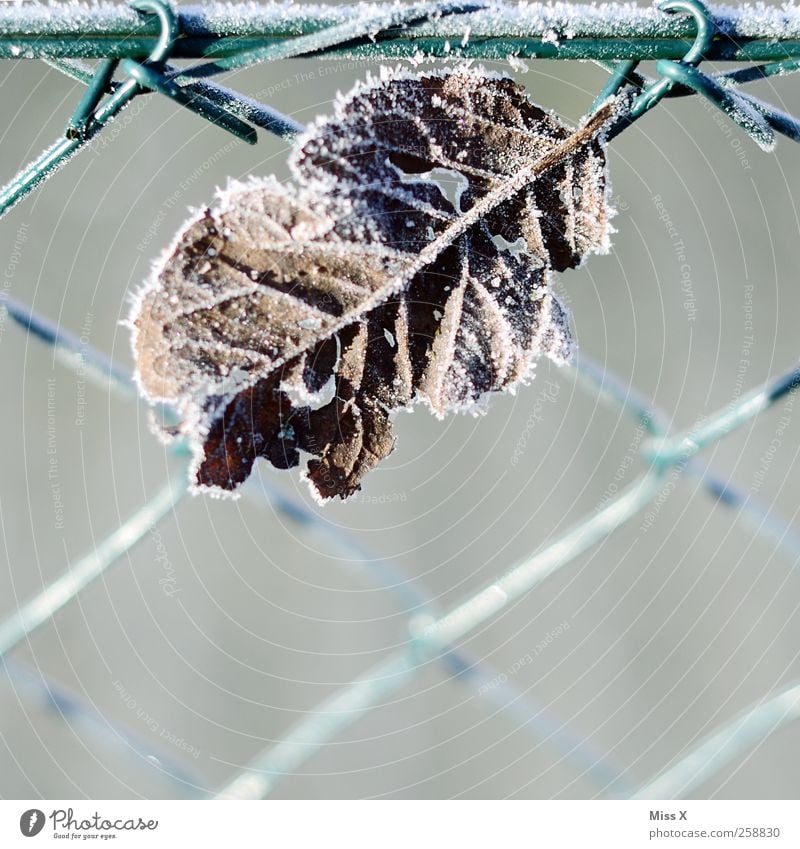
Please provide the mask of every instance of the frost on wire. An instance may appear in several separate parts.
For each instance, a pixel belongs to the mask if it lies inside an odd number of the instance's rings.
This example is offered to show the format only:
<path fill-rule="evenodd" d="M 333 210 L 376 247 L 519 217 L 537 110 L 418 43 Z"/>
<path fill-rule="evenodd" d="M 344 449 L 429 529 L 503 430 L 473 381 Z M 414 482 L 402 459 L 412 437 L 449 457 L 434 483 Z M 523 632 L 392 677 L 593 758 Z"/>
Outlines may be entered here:
<path fill-rule="evenodd" d="M 473 407 L 487 393 L 510 389 L 532 377 L 536 359 L 544 355 L 561 364 L 571 355 L 567 317 L 550 288 L 550 273 L 578 266 L 588 253 L 608 250 L 609 226 L 603 134 L 616 109 L 610 102 L 575 132 L 527 99 L 523 89 L 507 78 L 464 67 L 440 72 L 390 72 L 361 84 L 298 140 L 290 160 L 295 182 L 284 186 L 271 177 L 233 185 L 184 227 L 138 298 L 132 316 L 138 382 L 147 399 L 174 404 L 183 418 L 177 432 L 193 446 L 193 488 L 232 491 L 247 478 L 258 456 L 283 469 L 298 465 L 305 451 L 311 489 L 322 501 L 358 491 L 362 477 L 393 450 L 392 413 L 423 400 L 437 416 Z"/>

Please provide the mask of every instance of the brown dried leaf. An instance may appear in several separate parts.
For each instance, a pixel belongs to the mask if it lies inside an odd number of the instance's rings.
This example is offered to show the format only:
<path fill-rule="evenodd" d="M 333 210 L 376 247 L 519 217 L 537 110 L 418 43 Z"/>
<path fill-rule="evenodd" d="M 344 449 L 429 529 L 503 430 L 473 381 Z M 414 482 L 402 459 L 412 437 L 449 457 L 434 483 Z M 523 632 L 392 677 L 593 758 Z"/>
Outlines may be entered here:
<path fill-rule="evenodd" d="M 436 415 L 472 407 L 486 393 L 512 388 L 529 377 L 539 355 L 562 363 L 570 354 L 566 315 L 549 288 L 550 271 L 576 267 L 588 253 L 608 249 L 609 218 L 602 133 L 615 111 L 610 103 L 575 133 L 531 102 L 513 81 L 470 68 L 422 74 L 390 73 L 360 86 L 299 141 L 291 160 L 296 184 L 283 186 L 271 178 L 233 186 L 184 228 L 138 300 L 132 315 L 138 381 L 147 398 L 175 404 L 185 417 L 180 429 L 194 444 L 196 487 L 228 491 L 245 480 L 259 455 L 281 469 L 299 465 L 301 450 L 310 454 L 307 477 L 319 498 L 346 497 L 360 488 L 361 477 L 394 449 L 391 412 L 423 399 Z"/>

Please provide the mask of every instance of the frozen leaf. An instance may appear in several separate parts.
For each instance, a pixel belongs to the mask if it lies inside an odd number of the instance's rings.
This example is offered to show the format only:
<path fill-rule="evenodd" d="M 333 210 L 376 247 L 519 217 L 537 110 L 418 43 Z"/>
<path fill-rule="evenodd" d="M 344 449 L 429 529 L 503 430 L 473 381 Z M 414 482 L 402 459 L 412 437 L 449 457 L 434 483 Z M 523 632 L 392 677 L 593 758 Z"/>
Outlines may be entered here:
<path fill-rule="evenodd" d="M 512 80 L 471 68 L 421 74 L 387 73 L 358 87 L 299 140 L 291 159 L 295 182 L 285 186 L 270 178 L 232 186 L 184 228 L 136 303 L 132 318 L 138 381 L 147 398 L 175 404 L 184 415 L 181 431 L 193 443 L 195 487 L 227 491 L 246 480 L 257 456 L 282 469 L 298 465 L 301 451 L 311 455 L 306 475 L 319 498 L 346 497 L 358 489 L 363 475 L 393 450 L 392 413 L 421 399 L 438 415 L 473 407 L 486 393 L 508 389 L 531 377 L 536 358 L 544 355 L 562 363 L 571 353 L 567 320 L 549 285 L 550 272 L 577 266 L 588 253 L 607 249 L 609 228 L 602 132 L 616 111 L 610 102 L 576 132 L 531 102 Z"/>

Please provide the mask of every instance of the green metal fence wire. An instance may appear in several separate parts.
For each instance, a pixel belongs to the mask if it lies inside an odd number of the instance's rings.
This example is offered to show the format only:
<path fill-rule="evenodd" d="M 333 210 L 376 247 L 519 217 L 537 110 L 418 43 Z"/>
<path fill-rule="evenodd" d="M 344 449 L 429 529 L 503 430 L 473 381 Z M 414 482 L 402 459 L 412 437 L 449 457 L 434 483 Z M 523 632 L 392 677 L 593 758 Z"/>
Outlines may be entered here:
<path fill-rule="evenodd" d="M 668 799 L 684 797 L 732 761 L 760 743 L 770 735 L 800 718 L 800 684 L 795 684 L 755 705 L 709 736 L 684 757 L 634 794 L 633 798 L 646 799 Z"/>
<path fill-rule="evenodd" d="M 294 42 L 308 53 L 343 56 L 406 57 L 418 52 L 452 58 L 456 57 L 505 59 L 509 54 L 531 58 L 610 59 L 681 59 L 696 34 L 691 21 L 666 17 L 657 10 L 628 3 L 594 5 L 484 2 L 425 4 L 412 7 L 397 3 L 366 3 L 336 6 L 274 3 L 260 6 L 217 3 L 180 8 L 181 36 L 174 49 L 173 57 L 198 59 L 240 56 L 249 63 L 249 51 Z M 4 10 L 0 20 L 0 57 L 142 58 L 150 54 L 161 31 L 156 21 L 143 19 L 127 7 L 110 3 L 94 5 L 19 6 Z M 713 10 L 721 35 L 706 58 L 743 61 L 779 61 L 798 52 L 800 41 L 800 13 L 793 7 L 725 6 Z M 359 38 L 358 27 L 369 22 L 368 38 Z M 319 37 L 305 44 L 297 39 L 309 36 Z M 426 17 L 426 7 L 440 14 Z"/>
<path fill-rule="evenodd" d="M 300 130 L 296 122 L 236 92 L 201 78 L 257 62 L 314 54 L 385 57 L 401 56 L 583 58 L 604 60 L 613 75 L 605 93 L 624 83 L 659 96 L 680 96 L 699 91 L 724 109 L 732 90 L 772 128 L 799 138 L 794 120 L 738 93 L 737 85 L 800 67 L 800 10 L 747 7 L 709 12 L 695 0 L 679 0 L 668 7 L 694 18 L 626 5 L 587 6 L 484 3 L 322 7 L 215 5 L 182 9 L 177 14 L 158 0 L 142 0 L 135 9 L 112 5 L 0 8 L 0 58 L 40 58 L 88 87 L 62 139 L 0 192 L 0 214 L 14 206 L 92 138 L 135 97 L 158 90 L 233 134 L 253 140 L 250 124 L 287 137 Z M 723 480 L 695 461 L 698 454 L 798 390 L 800 369 L 793 369 L 685 432 L 668 433 L 663 414 L 627 385 L 582 355 L 569 369 L 578 386 L 629 414 L 648 434 L 640 449 L 641 476 L 596 512 L 448 612 L 437 612 L 426 594 L 389 563 L 376 562 L 354 539 L 322 523 L 300 503 L 262 484 L 246 487 L 248 497 L 265 499 L 288 520 L 325 539 L 326 548 L 340 552 L 342 563 L 369 563 L 369 578 L 392 589 L 406 608 L 413 611 L 405 644 L 309 713 L 214 794 L 221 798 L 262 798 L 344 730 L 399 691 L 431 664 L 442 664 L 454 679 L 479 684 L 496 676 L 460 648 L 460 640 L 524 600 L 530 592 L 645 509 L 659 495 L 669 474 L 698 476 L 710 495 L 795 564 L 800 560 L 800 539 L 794 530 L 730 480 Z M 577 771 L 592 778 L 600 795 L 677 799 L 786 724 L 800 717 L 800 683 L 766 698 L 704 740 L 647 784 L 636 786 L 628 771 L 507 681 L 484 702 L 498 711 L 513 713 L 527 732 L 556 746 Z M 185 457 L 176 476 L 114 532 L 0 625 L 0 654 L 6 674 L 21 687 L 45 693 L 65 720 L 76 716 L 102 727 L 102 716 L 9 658 L 10 652 L 122 558 L 147 532 L 173 514 L 185 490 Z M 100 353 L 3 293 L 0 303 L 8 316 L 30 335 L 53 347 L 65 365 L 136 400 L 130 376 Z M 695 72 L 702 58 L 757 61 L 763 64 L 709 77 Z M 669 85 L 648 80 L 635 70 L 637 61 L 651 57 L 670 61 L 658 67 Z M 177 782 L 202 793 L 200 780 L 165 762 L 161 768 Z M 166 62 L 175 58 L 201 59 L 201 64 L 179 70 Z M 87 57 L 103 60 L 95 70 L 81 62 Z M 699 52 L 703 23 L 713 23 Z M 118 59 L 124 77 L 115 81 Z"/>
<path fill-rule="evenodd" d="M 665 445 L 662 440 L 646 442 L 642 452 L 647 468 L 638 479 L 600 511 L 583 521 L 550 546 L 514 567 L 508 573 L 443 616 L 435 619 L 420 617 L 409 623 L 410 646 L 376 665 L 344 691 L 323 702 L 317 710 L 286 733 L 282 741 L 255 758 L 245 771 L 219 792 L 221 798 L 259 798 L 269 795 L 281 779 L 295 771 L 323 745 L 409 682 L 427 663 L 439 660 L 446 649 L 524 597 L 530 591 L 646 508 L 663 487 L 665 475 L 672 469 L 681 469 L 689 457 L 739 426 L 789 392 L 794 392 L 800 381 L 800 371 L 795 370 L 741 400 L 735 408 L 722 410 L 704 425 L 702 434 L 694 430 L 674 437 L 678 450 L 659 450 L 657 462 L 646 460 L 655 445 Z M 783 700 L 770 705 L 771 722 L 760 720 L 760 708 L 754 710 L 756 718 L 748 727 L 748 745 L 752 745 L 783 724 L 774 717 Z M 692 782 L 695 753 L 675 767 L 669 785 L 664 780 L 664 788 L 679 790 Z M 714 741 L 724 741 L 729 749 L 737 750 L 742 743 L 728 744 L 729 731 L 723 730 L 705 745 L 702 755 L 705 759 L 710 748 L 716 753 L 718 768 L 734 755 L 713 749 Z M 592 380 L 599 374 L 596 367 L 590 364 L 578 373 Z M 615 387 L 611 391 L 615 400 L 627 407 L 627 394 Z M 604 393 L 608 388 L 602 381 L 594 390 Z M 654 421 L 658 416 L 648 409 L 647 421 Z M 792 564 L 797 562 L 795 551 L 788 551 Z M 767 732 L 756 736 L 753 728 Z"/>

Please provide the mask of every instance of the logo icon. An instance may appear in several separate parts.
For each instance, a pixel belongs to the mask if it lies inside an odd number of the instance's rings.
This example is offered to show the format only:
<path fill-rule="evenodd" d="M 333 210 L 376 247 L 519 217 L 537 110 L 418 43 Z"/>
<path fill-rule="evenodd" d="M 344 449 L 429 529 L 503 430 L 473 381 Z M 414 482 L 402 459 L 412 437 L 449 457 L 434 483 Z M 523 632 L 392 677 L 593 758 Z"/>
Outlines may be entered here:
<path fill-rule="evenodd" d="M 20 819 L 20 828 L 21 832 L 24 836 L 31 837 L 38 835 L 44 827 L 45 821 L 45 816 L 42 810 L 36 809 L 29 809 L 23 813 Z"/>

